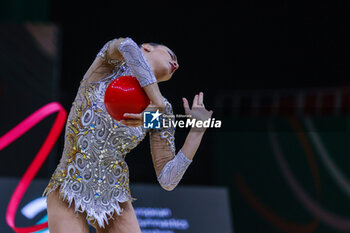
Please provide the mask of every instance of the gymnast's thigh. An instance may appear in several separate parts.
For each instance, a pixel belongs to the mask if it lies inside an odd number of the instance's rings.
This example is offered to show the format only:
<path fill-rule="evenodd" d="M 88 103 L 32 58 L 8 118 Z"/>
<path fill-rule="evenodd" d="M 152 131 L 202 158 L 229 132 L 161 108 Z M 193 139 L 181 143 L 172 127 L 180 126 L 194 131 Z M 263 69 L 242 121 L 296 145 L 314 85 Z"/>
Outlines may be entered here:
<path fill-rule="evenodd" d="M 47 197 L 47 202 L 48 222 L 50 233 L 89 233 L 89 227 L 86 219 L 86 215 L 81 213 L 74 213 L 74 203 L 69 207 L 67 202 L 63 201 L 59 196 L 58 190 L 56 189 L 50 193 Z"/>
<path fill-rule="evenodd" d="M 131 201 L 126 201 L 128 202 L 120 203 L 120 207 L 124 209 L 120 216 L 115 213 L 113 216 L 113 219 L 109 220 L 108 225 L 105 225 L 105 229 L 97 227 L 95 224 L 94 228 L 95 227 L 97 231 L 97 233 L 141 233 L 141 229 L 140 229 L 134 209 L 132 205 Z"/>

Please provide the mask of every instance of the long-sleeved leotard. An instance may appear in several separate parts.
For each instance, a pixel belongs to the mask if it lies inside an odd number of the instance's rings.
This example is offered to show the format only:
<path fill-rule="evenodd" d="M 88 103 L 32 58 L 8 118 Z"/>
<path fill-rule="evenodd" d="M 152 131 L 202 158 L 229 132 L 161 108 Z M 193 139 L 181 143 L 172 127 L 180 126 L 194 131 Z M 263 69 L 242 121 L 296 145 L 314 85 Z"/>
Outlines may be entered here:
<path fill-rule="evenodd" d="M 156 82 L 152 71 L 137 45 L 129 38 L 125 38 L 118 48 L 124 59 L 116 59 L 109 55 L 113 53 L 111 45 L 115 40 L 109 42 L 101 49 L 92 65 L 82 80 L 68 117 L 65 132 L 65 142 L 62 157 L 44 193 L 46 195 L 59 187 L 60 196 L 70 204 L 74 201 L 75 211 L 86 212 L 88 220 L 96 221 L 101 228 L 115 212 L 120 215 L 122 211 L 118 203 L 133 200 L 129 188 L 129 173 L 125 158 L 126 154 L 140 143 L 150 131 L 151 148 L 152 156 L 159 183 L 167 190 L 174 188 L 191 162 L 180 151 L 175 157 L 174 134 L 174 128 L 164 128 L 157 130 L 147 130 L 142 127 L 128 127 L 111 118 L 105 109 L 104 100 L 104 94 L 108 84 L 120 76 L 131 75 L 136 76 L 142 87 Z M 172 114 L 171 104 L 164 98 L 166 106 L 165 113 Z"/>
<path fill-rule="evenodd" d="M 159 182 L 162 187 L 167 190 L 172 190 L 178 183 L 181 179 L 185 171 L 191 162 L 181 151 L 175 156 L 174 131 L 174 127 L 169 128 L 163 128 L 160 130 L 152 130 L 150 133 L 150 140 L 152 157 Z M 136 43 L 129 38 L 124 39 L 118 48 L 118 49 L 122 54 L 124 58 L 133 71 L 141 85 L 143 87 L 157 81 L 150 67 Z M 170 120 L 173 118 L 168 117 L 173 115 L 171 104 L 167 100 L 166 103 L 165 113 L 163 115 Z"/>

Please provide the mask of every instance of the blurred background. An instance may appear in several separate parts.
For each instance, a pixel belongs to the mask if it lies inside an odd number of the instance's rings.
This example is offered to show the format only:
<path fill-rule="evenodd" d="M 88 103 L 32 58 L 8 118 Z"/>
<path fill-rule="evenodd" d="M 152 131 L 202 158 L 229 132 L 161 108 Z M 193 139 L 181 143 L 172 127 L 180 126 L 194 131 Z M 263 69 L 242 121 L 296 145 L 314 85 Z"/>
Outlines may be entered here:
<path fill-rule="evenodd" d="M 349 58 L 350 52 L 349 13 L 350 3 L 344 1 L 308 6 L 281 1 L 268 4 L 253 0 L 236 3 L 220 8 L 207 7 L 199 8 L 158 8 L 153 4 L 146 2 L 138 8 L 122 6 L 117 2 L 102 1 L 75 7 L 61 1 L 39 0 L 35 1 L 14 0 L 0 2 L 0 92 L 1 120 L 0 135 L 4 134 L 41 106 L 56 100 L 69 112 L 80 82 L 100 48 L 108 41 L 117 37 L 132 37 L 137 43 L 154 42 L 166 45 L 176 53 L 180 67 L 170 81 L 159 84 L 162 94 L 172 103 L 175 113 L 184 114 L 181 97 L 192 100 L 196 93 L 203 91 L 206 107 L 215 111 L 213 117 L 222 121 L 221 129 L 208 129 L 194 160 L 179 186 L 190 188 L 203 187 L 203 197 L 198 191 L 192 198 L 214 203 L 223 195 L 224 203 L 211 205 L 202 205 L 199 213 L 213 215 L 212 225 L 225 224 L 223 232 L 247 233 L 252 232 L 313 232 L 317 233 L 350 232 L 350 168 L 349 145 L 350 139 L 349 124 L 350 102 Z M 48 133 L 55 118 L 54 114 L 47 118 L 11 145 L 0 152 L 0 176 L 6 179 L 20 179 Z M 129 166 L 131 184 L 146 184 L 157 190 L 157 182 L 150 155 L 148 137 L 125 158 Z M 36 178 L 46 184 L 57 165 L 63 149 L 63 132 Z M 176 129 L 176 148 L 181 148 L 188 130 Z M 203 230 L 197 231 L 190 228 L 170 232 L 212 232 Z M 223 222 L 215 218 L 216 214 L 227 217 Z M 211 188 L 219 193 L 205 194 Z M 1 211 L 5 212 L 7 203 L 3 203 Z M 137 199 L 143 200 L 141 192 Z M 8 195 L 14 190 L 9 188 Z"/>

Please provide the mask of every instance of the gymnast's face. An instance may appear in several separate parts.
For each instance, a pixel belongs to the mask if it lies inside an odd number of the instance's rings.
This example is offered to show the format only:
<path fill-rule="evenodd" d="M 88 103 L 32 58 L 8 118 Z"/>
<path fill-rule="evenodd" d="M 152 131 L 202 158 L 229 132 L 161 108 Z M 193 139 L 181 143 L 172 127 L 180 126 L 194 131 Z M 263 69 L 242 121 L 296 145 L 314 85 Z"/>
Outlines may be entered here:
<path fill-rule="evenodd" d="M 150 65 L 158 81 L 159 82 L 166 81 L 170 79 L 175 71 L 179 68 L 179 67 L 176 55 L 167 47 L 163 45 L 158 45 L 142 44 L 141 49 L 146 58 Z"/>

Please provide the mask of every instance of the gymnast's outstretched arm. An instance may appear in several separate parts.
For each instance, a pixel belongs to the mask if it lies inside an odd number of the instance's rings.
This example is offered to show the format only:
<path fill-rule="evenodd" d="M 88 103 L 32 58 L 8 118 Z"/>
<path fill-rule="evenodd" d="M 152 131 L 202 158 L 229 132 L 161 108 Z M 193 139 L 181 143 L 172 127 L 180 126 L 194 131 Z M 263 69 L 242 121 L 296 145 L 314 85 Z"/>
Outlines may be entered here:
<path fill-rule="evenodd" d="M 171 127 L 167 128 L 163 128 L 159 130 L 150 130 L 150 142 L 152 158 L 158 181 L 165 190 L 171 191 L 177 186 L 191 162 L 199 146 L 206 129 L 204 128 L 192 128 L 189 132 L 182 148 L 176 153 L 175 148 L 175 129 Z M 189 108 L 189 104 L 185 98 L 183 100 L 186 114 L 190 114 L 194 118 L 198 120 L 207 120 L 214 112 L 206 110 L 203 104 L 203 93 L 196 95 L 193 101 L 192 109 Z M 165 114 L 172 114 L 171 104 L 166 103 Z"/>

